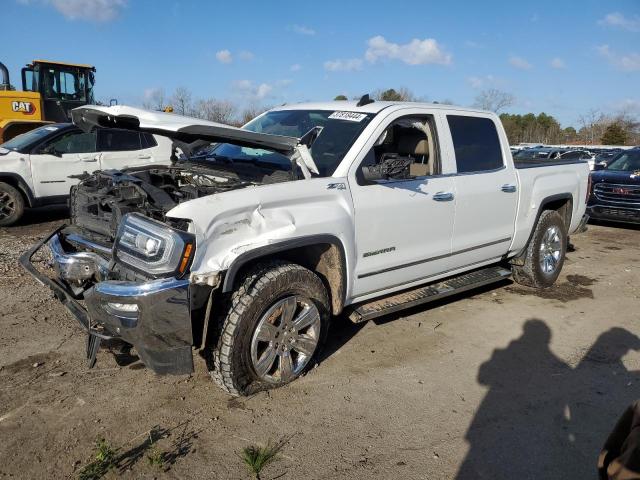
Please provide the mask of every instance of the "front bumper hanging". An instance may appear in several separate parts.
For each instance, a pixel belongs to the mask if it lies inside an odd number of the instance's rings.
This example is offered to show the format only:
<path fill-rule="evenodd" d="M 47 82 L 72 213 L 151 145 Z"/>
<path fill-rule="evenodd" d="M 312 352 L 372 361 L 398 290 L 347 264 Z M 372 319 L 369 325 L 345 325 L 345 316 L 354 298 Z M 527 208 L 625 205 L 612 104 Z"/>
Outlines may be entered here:
<path fill-rule="evenodd" d="M 191 324 L 188 280 L 171 278 L 137 282 L 109 280 L 109 262 L 100 255 L 90 252 L 68 252 L 64 250 L 61 231 L 64 225 L 35 245 L 20 257 L 20 263 L 39 283 L 50 288 L 55 296 L 69 311 L 88 334 L 87 355 L 90 365 L 95 361 L 95 356 L 101 340 L 120 339 L 134 346 L 143 363 L 158 374 L 184 374 L 193 372 L 192 345 L 193 341 Z M 33 263 L 32 259 L 45 245 L 50 249 L 53 257 L 52 265 L 56 273 L 53 278 L 40 272 Z M 85 291 L 79 285 L 91 279 L 98 281 Z"/>

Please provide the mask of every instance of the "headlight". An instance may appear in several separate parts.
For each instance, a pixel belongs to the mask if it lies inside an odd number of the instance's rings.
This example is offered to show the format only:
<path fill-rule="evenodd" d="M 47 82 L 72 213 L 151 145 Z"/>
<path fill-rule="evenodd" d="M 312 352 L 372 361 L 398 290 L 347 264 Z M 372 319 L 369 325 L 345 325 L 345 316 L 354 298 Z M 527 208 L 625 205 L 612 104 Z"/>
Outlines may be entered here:
<path fill-rule="evenodd" d="M 172 275 L 179 276 L 185 273 L 191 261 L 194 251 L 195 240 L 192 234 L 174 229 L 162 223 L 150 219 L 138 214 L 132 213 L 124 216 L 118 231 L 114 248 L 114 256 L 118 261 L 144 273 L 159 277 Z"/>

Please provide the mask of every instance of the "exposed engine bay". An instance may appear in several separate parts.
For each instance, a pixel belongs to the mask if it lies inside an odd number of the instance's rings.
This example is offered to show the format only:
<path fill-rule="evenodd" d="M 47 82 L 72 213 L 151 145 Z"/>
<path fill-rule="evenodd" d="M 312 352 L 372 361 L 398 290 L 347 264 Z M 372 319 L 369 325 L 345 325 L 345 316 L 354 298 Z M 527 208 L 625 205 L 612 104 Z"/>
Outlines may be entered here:
<path fill-rule="evenodd" d="M 72 188 L 70 199 L 71 220 L 73 225 L 81 229 L 95 240 L 108 244 L 113 242 L 122 216 L 128 213 L 137 212 L 154 219 L 169 223 L 180 230 L 187 226 L 166 217 L 166 213 L 180 203 L 201 197 L 247 187 L 293 180 L 298 178 L 295 170 L 289 171 L 259 167 L 250 164 L 242 165 L 236 163 L 232 165 L 218 164 L 211 162 L 207 165 L 191 162 L 183 162 L 168 166 L 152 166 L 127 169 L 122 171 L 112 170 L 102 171 L 84 177 L 78 185 Z"/>

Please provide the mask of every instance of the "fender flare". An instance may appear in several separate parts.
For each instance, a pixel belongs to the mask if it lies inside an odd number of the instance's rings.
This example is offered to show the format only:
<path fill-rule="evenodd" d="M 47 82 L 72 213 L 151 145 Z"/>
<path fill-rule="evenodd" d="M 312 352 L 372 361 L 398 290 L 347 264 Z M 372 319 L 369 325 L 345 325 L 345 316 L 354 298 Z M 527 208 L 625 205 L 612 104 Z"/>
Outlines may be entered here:
<path fill-rule="evenodd" d="M 28 206 L 31 207 L 37 203 L 34 195 L 31 189 L 20 175 L 15 173 L 5 172 L 0 172 L 0 181 L 8 179 L 12 181 L 8 183 L 16 185 L 18 189 L 25 197 Z"/>
<path fill-rule="evenodd" d="M 573 207 L 573 195 L 569 192 L 564 193 L 556 194 L 544 198 L 540 203 L 531 231 L 523 249 L 516 254 L 511 260 L 517 259 L 522 256 L 527 249 L 531 241 L 540 217 L 546 206 L 551 203 L 560 200 L 569 200 Z M 567 224 L 567 229 L 569 229 L 573 214 L 573 208 L 570 213 L 570 221 L 568 226 Z"/>
<path fill-rule="evenodd" d="M 346 256 L 346 252 L 342 241 L 336 236 L 329 234 L 317 234 L 286 240 L 256 248 L 243 253 L 233 260 L 225 274 L 222 289 L 222 293 L 228 293 L 232 291 L 237 276 L 241 268 L 249 262 L 275 254 L 302 247 L 320 244 L 330 244 L 336 246 L 340 252 L 343 272 L 342 281 L 342 297 L 340 301 L 343 306 L 346 296 L 347 279 Z"/>

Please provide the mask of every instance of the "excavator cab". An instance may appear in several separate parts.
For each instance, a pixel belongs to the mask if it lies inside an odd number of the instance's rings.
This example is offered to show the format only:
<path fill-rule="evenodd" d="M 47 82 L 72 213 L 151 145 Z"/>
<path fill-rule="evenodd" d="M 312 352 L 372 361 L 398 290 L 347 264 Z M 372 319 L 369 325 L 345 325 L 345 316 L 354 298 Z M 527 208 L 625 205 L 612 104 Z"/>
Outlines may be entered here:
<path fill-rule="evenodd" d="M 70 110 L 77 107 L 94 103 L 95 67 L 89 65 L 40 60 L 35 60 L 21 69 L 22 90 L 18 90 L 10 83 L 8 69 L 0 62 L 0 144 L 20 134 L 48 123 L 70 122 Z"/>
<path fill-rule="evenodd" d="M 93 90 L 95 82 L 95 67 L 89 65 L 52 62 L 41 60 L 35 60 L 21 70 L 23 91 L 37 92 L 41 94 L 42 100 L 43 117 L 46 121 L 57 122 L 65 122 L 70 120 L 69 110 L 79 106 L 95 103 Z"/>

